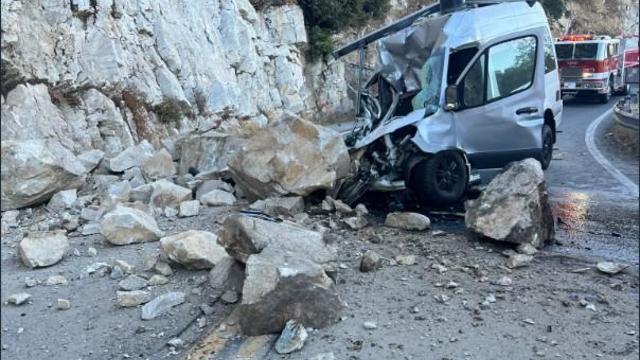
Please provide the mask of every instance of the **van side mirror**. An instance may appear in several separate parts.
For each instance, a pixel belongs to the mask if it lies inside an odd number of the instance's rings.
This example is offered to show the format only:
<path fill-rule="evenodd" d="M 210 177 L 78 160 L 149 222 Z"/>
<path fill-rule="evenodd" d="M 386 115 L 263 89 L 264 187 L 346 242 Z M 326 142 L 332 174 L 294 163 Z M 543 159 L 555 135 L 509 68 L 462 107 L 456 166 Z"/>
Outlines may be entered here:
<path fill-rule="evenodd" d="M 458 109 L 458 89 L 456 85 L 450 85 L 446 87 L 445 96 L 445 110 L 448 111 L 453 111 L 457 109 Z"/>

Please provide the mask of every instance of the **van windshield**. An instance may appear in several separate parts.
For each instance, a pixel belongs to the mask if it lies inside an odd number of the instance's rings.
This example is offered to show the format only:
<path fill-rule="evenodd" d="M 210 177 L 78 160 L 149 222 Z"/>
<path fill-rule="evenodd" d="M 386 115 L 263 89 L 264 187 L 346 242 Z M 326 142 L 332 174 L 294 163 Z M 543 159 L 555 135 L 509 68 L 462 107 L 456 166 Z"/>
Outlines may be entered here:
<path fill-rule="evenodd" d="M 556 54 L 558 59 L 571 59 L 573 56 L 574 45 L 572 44 L 557 44 L 556 47 Z"/>
<path fill-rule="evenodd" d="M 582 44 L 576 44 L 575 46 L 574 59 L 593 59 L 597 58 L 598 53 L 598 49 L 599 43 L 584 43 Z"/>

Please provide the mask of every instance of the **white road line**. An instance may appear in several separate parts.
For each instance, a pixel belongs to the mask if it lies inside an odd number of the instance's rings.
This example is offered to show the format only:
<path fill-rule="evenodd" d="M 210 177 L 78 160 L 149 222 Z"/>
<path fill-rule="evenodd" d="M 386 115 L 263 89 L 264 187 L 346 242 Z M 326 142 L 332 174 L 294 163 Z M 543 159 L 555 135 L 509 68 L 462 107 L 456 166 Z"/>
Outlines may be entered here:
<path fill-rule="evenodd" d="M 608 161 L 597 148 L 595 144 L 594 137 L 596 130 L 603 120 L 610 116 L 613 112 L 613 108 L 605 112 L 591 123 L 587 129 L 585 136 L 586 145 L 589 151 L 595 160 L 617 180 L 624 186 L 629 194 L 635 197 L 639 197 L 639 192 L 638 185 L 633 182 L 633 181 L 623 174 Z"/>

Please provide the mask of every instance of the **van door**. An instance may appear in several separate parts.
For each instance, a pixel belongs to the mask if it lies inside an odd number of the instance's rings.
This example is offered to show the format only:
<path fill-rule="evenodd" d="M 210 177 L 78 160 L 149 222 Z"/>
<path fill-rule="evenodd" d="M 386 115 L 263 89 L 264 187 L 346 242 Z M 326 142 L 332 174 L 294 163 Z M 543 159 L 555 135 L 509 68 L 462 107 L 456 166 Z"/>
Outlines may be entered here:
<path fill-rule="evenodd" d="M 489 46 L 481 54 L 458 83 L 460 109 L 453 114 L 460 145 L 466 152 L 473 167 L 478 168 L 502 167 L 509 162 L 535 156 L 539 153 L 542 146 L 541 136 L 543 120 L 545 91 L 543 77 L 545 72 L 536 65 L 544 61 L 541 42 L 537 36 L 532 34 L 502 41 Z"/>

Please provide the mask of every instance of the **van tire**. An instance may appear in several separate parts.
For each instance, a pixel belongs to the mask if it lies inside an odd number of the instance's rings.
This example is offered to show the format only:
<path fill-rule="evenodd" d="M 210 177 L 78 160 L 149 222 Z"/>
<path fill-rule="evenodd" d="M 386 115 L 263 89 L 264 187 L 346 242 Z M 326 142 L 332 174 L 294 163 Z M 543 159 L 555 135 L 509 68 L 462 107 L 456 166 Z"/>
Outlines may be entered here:
<path fill-rule="evenodd" d="M 547 124 L 544 124 L 542 130 L 542 147 L 539 154 L 538 159 L 540 163 L 543 170 L 547 170 L 550 165 L 551 161 L 553 157 L 553 149 L 554 143 L 553 138 L 554 136 L 552 128 Z"/>
<path fill-rule="evenodd" d="M 411 175 L 410 186 L 422 203 L 430 205 L 453 205 L 459 203 L 462 199 L 467 189 L 469 176 L 465 159 L 458 151 L 443 151 L 417 164 L 412 170 Z"/>

